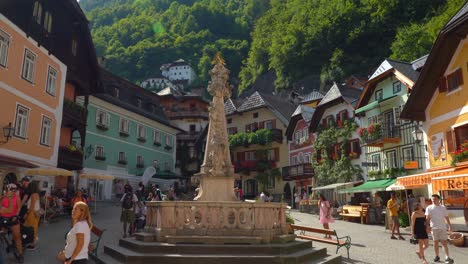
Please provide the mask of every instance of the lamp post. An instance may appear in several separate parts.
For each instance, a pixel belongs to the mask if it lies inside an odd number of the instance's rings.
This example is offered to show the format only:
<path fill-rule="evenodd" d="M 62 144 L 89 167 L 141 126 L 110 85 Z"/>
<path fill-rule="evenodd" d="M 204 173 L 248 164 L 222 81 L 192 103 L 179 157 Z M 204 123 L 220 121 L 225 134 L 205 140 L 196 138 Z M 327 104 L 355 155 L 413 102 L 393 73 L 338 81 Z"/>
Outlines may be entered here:
<path fill-rule="evenodd" d="M 86 152 L 85 159 L 86 159 L 90 157 L 94 151 L 94 147 L 91 145 L 90 145 L 86 148 Z"/>
<path fill-rule="evenodd" d="M 3 127 L 3 134 L 6 139 L 5 141 L 1 141 L 1 143 L 7 143 L 12 136 L 14 128 L 13 129 L 12 124 L 10 121 L 9 124 L 7 126 Z"/>

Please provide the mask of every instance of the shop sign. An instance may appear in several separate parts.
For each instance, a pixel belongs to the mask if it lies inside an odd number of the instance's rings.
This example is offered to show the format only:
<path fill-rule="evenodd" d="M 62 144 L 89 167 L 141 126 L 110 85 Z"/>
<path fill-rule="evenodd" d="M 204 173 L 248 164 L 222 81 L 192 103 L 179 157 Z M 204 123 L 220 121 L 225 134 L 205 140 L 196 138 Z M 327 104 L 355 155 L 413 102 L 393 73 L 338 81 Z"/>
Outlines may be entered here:
<path fill-rule="evenodd" d="M 379 164 L 376 162 L 363 162 L 362 161 L 361 166 L 366 167 L 377 167 Z"/>
<path fill-rule="evenodd" d="M 419 168 L 418 161 L 405 161 L 404 165 L 404 169 L 417 169 Z"/>
<path fill-rule="evenodd" d="M 421 176 L 416 176 L 412 177 L 398 178 L 397 180 L 397 184 L 403 186 L 414 186 L 425 185 L 431 183 L 431 177 L 433 175 L 425 175 Z"/>
<path fill-rule="evenodd" d="M 448 190 L 455 189 L 468 189 L 468 179 L 466 176 L 465 178 L 451 179 L 447 179 L 446 181 L 446 185 Z"/>

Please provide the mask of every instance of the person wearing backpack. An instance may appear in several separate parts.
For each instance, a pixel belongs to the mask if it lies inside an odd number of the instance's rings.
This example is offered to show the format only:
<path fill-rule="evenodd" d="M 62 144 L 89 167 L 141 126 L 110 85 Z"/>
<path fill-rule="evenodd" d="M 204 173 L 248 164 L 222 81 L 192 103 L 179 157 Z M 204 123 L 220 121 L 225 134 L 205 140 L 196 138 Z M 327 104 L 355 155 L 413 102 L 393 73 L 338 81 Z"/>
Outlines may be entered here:
<path fill-rule="evenodd" d="M 130 185 L 126 185 L 125 188 L 125 192 L 121 199 L 122 207 L 121 217 L 120 219 L 123 224 L 123 229 L 124 233 L 123 237 L 126 238 L 127 236 L 127 223 L 129 226 L 128 235 L 133 236 L 134 229 L 135 215 L 136 204 L 138 200 L 137 196 L 134 194 L 132 189 Z"/>

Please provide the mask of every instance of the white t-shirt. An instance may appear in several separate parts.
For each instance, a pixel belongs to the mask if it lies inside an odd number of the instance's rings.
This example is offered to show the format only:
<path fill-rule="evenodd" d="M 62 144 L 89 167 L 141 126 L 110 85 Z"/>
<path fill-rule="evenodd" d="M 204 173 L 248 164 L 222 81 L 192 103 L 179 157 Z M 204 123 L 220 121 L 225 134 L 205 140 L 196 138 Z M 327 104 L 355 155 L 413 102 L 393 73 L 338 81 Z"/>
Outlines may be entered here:
<path fill-rule="evenodd" d="M 448 215 L 448 212 L 445 206 L 441 205 L 437 206 L 433 204 L 429 206 L 426 209 L 425 215 L 430 217 L 430 227 L 434 229 L 441 229 L 446 230 L 447 228 L 445 221 L 445 217 L 449 216 Z"/>
<path fill-rule="evenodd" d="M 75 258 L 75 260 L 82 259 L 88 259 L 88 246 L 90 242 L 90 229 L 87 222 L 85 221 L 80 221 L 76 223 L 68 233 L 66 239 L 66 245 L 64 250 L 65 256 L 66 258 L 70 258 L 72 255 L 76 247 L 77 243 L 76 234 L 80 233 L 84 234 L 84 243 L 82 248 L 78 255 Z"/>

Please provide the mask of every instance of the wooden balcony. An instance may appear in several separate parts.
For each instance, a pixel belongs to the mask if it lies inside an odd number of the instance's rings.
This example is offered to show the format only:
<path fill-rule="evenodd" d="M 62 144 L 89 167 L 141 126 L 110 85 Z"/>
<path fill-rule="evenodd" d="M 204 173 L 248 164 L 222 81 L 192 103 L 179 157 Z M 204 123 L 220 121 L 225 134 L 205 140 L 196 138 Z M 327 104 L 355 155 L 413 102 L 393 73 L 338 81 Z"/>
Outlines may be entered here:
<path fill-rule="evenodd" d="M 64 146 L 60 146 L 59 148 L 58 159 L 58 167 L 61 168 L 69 170 L 81 170 L 83 167 L 83 155 L 81 151 L 77 150 L 72 151 L 69 147 Z"/>
<path fill-rule="evenodd" d="M 312 166 L 312 164 L 308 163 L 304 163 L 302 164 L 295 165 L 284 167 L 282 169 L 282 176 L 284 181 L 307 179 L 311 178 L 314 176 L 314 172 Z"/>
<path fill-rule="evenodd" d="M 167 117 L 171 119 L 186 118 L 199 118 L 208 119 L 208 110 L 197 108 L 174 108 L 165 113 Z"/>
<path fill-rule="evenodd" d="M 369 146 L 382 147 L 386 144 L 391 143 L 395 144 L 400 143 L 401 140 L 400 135 L 401 135 L 400 130 L 400 126 L 392 125 L 390 126 L 382 126 L 378 129 L 376 129 L 373 133 L 367 134 L 363 137 L 361 137 L 361 141 L 364 145 Z"/>
<path fill-rule="evenodd" d="M 62 126 L 65 127 L 69 127 L 86 126 L 86 121 L 87 113 L 86 109 L 82 106 L 77 104 L 74 102 L 70 100 L 64 99 L 63 116 L 63 121 Z"/>

